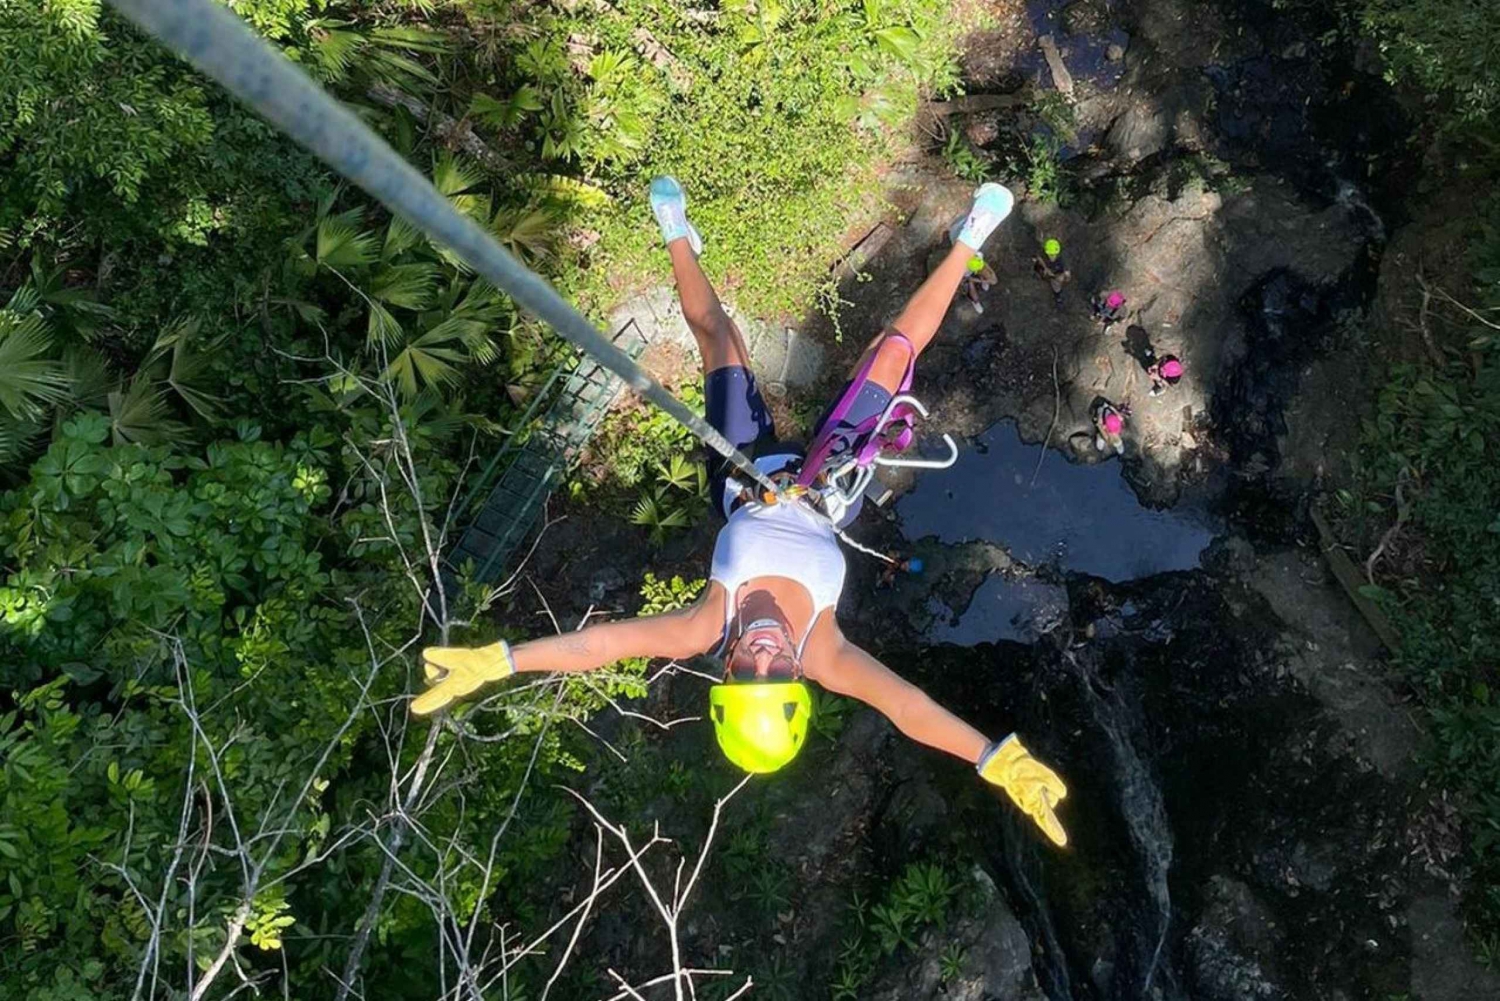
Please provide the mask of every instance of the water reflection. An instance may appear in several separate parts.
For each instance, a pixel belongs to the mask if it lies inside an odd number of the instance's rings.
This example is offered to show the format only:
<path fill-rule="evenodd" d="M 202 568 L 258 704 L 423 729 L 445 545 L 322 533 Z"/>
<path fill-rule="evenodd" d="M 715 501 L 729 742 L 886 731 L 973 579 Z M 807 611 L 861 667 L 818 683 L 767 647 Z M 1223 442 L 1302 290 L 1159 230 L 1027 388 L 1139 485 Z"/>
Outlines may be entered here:
<path fill-rule="evenodd" d="M 1113 462 L 1095 466 L 1074 465 L 1050 450 L 1033 484 L 1039 449 L 1021 442 L 1011 421 L 992 426 L 965 450 L 951 469 L 925 472 L 896 506 L 904 534 L 911 540 L 932 536 L 947 544 L 986 540 L 1004 546 L 1016 560 L 1033 565 L 1056 561 L 1062 568 L 1120 582 L 1168 571 L 1193 569 L 1217 530 L 1208 514 L 1181 506 L 1166 511 L 1143 508 Z"/>

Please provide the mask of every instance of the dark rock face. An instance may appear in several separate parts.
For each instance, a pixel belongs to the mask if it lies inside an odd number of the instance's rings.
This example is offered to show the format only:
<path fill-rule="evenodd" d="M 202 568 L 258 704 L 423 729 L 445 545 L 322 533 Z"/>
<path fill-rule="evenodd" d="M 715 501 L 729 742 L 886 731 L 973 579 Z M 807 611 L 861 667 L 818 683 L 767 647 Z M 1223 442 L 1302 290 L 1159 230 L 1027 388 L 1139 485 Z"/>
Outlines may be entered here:
<path fill-rule="evenodd" d="M 1276 619 L 1257 596 L 1201 574 L 1167 575 L 1120 588 L 1084 580 L 1072 584 L 1073 636 L 1094 635 L 1046 650 L 1013 647 L 941 648 L 924 653 L 922 681 L 938 698 L 974 717 L 997 716 L 1024 734 L 1039 757 L 1066 764 L 1071 793 L 1063 812 L 1073 840 L 1065 853 L 1051 850 L 1006 806 L 969 789 L 956 799 L 953 824 L 995 873 L 1044 958 L 1037 973 L 1051 998 L 1323 997 L 1381 997 L 1400 988 L 1409 947 L 1401 912 L 1399 832 L 1404 822 L 1401 792 L 1380 777 L 1357 767 L 1344 735 L 1290 674 L 1277 650 Z"/>

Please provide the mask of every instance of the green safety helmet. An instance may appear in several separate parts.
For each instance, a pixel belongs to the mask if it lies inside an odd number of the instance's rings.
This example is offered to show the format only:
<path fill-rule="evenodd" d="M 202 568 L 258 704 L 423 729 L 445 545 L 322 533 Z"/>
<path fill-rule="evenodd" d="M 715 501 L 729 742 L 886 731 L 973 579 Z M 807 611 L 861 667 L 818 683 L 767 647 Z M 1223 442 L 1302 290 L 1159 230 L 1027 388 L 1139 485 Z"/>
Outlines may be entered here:
<path fill-rule="evenodd" d="M 984 257 L 980 254 L 975 254 L 968 259 L 967 266 L 967 270 L 971 273 L 977 274 L 982 272 L 986 265 Z"/>
<path fill-rule="evenodd" d="M 1053 258 L 1057 257 L 1060 253 L 1062 248 L 1060 242 L 1056 238 L 1046 240 L 1044 244 L 1044 251 L 1048 257 Z"/>
<path fill-rule="evenodd" d="M 806 685 L 802 681 L 718 683 L 710 691 L 711 714 L 719 746 L 730 761 L 749 773 L 769 773 L 779 770 L 796 757 L 805 742 L 812 714 L 812 702 Z"/>

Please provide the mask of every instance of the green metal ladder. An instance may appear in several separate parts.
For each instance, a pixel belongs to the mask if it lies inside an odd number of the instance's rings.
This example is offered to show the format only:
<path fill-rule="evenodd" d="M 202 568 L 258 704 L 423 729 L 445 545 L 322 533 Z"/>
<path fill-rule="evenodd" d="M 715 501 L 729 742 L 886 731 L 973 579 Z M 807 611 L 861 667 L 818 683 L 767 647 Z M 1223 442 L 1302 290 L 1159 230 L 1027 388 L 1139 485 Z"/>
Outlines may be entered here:
<path fill-rule="evenodd" d="M 445 559 L 450 571 L 461 572 L 472 564 L 472 579 L 489 584 L 501 578 L 513 553 L 529 534 L 553 489 L 576 463 L 622 386 L 620 378 L 586 355 L 558 366 L 535 396 L 503 449 L 487 464 L 458 510 L 473 518 Z M 633 318 L 612 338 L 617 346 L 636 359 L 647 344 Z M 538 420 L 543 406 L 547 412 Z"/>

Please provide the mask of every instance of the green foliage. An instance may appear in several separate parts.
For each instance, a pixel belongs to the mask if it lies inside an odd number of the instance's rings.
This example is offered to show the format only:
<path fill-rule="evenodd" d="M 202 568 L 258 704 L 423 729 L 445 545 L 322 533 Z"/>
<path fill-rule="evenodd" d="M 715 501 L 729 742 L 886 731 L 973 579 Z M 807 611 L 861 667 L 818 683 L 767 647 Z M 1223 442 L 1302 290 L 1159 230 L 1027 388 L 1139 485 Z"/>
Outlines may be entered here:
<path fill-rule="evenodd" d="M 1492 345 L 1479 366 L 1456 361 L 1438 372 L 1397 365 L 1379 394 L 1376 415 L 1364 425 L 1356 488 L 1341 492 L 1345 529 L 1367 553 L 1399 517 L 1405 520 L 1367 593 L 1382 604 L 1402 640 L 1396 657 L 1426 704 L 1434 743 L 1430 764 L 1441 785 L 1456 792 L 1464 810 L 1475 874 L 1469 899 L 1476 939 L 1500 934 L 1500 901 L 1481 889 L 1500 882 L 1500 740 L 1500 704 L 1493 695 L 1493 665 L 1500 662 L 1500 629 L 1494 612 L 1500 599 L 1500 457 L 1491 429 L 1500 418 L 1500 372 Z"/>
<path fill-rule="evenodd" d="M 949 132 L 942 151 L 944 158 L 957 177 L 971 182 L 980 183 L 989 177 L 989 166 L 985 158 L 970 145 L 959 130 L 955 129 Z"/>
<path fill-rule="evenodd" d="M 1060 159 L 1061 141 L 1054 135 L 1037 134 L 1030 137 L 1023 148 L 1020 158 L 1011 159 L 1010 172 L 1023 178 L 1028 196 L 1040 202 L 1066 206 L 1071 199 L 1066 184 L 1064 169 Z"/>
<path fill-rule="evenodd" d="M 654 573 L 646 572 L 640 591 L 643 602 L 639 615 L 655 615 L 688 607 L 699 598 L 707 583 L 706 579 L 687 581 L 676 575 L 665 581 L 658 579 Z"/>
<path fill-rule="evenodd" d="M 1072 101 L 1060 91 L 1048 89 L 1037 91 L 1031 101 L 1031 111 L 1051 132 L 1062 143 L 1072 144 L 1076 141 L 1077 131 L 1077 115 Z"/>
<path fill-rule="evenodd" d="M 939 958 L 940 975 L 943 983 L 950 983 L 961 977 L 967 955 L 967 950 L 962 944 L 955 942 L 945 947 Z"/>
<path fill-rule="evenodd" d="M 795 964 L 788 960 L 784 951 L 778 950 L 771 955 L 769 963 L 761 964 L 755 971 L 753 975 L 756 992 L 762 996 L 777 1001 L 795 1001 L 800 995 L 798 973 Z"/>
<path fill-rule="evenodd" d="M 700 446 L 693 434 L 664 412 L 654 407 L 626 406 L 617 408 L 604 418 L 591 449 L 606 464 L 598 477 L 606 491 L 606 504 L 610 495 L 629 496 L 625 491 L 641 487 L 639 495 L 654 494 L 655 488 L 682 486 L 681 493 L 691 486 L 683 472 L 682 462 Z M 702 412 L 704 403 L 701 382 L 693 381 L 677 387 L 677 394 L 689 408 Z M 660 482 L 664 472 L 667 483 Z"/>
<path fill-rule="evenodd" d="M 386 857 L 369 835 L 390 833 L 390 774 L 409 776 L 422 741 L 390 737 L 412 682 L 403 669 L 429 607 L 423 539 L 435 537 L 462 470 L 565 352 L 447 250 L 335 183 L 306 155 L 95 0 L 16 0 L 0 19 L 0 144 L 0 450 L 11 489 L 0 495 L 0 617 L 0 935 L 3 993 L 29 1001 L 129 997 L 162 900 L 159 969 L 203 968 L 238 919 L 245 931 L 227 966 L 304 997 L 323 996 Z M 541 9 L 465 0 L 441 12 L 422 0 L 375 5 L 319 0 L 240 0 L 233 10 L 372 122 L 462 210 L 521 258 L 597 311 L 662 263 L 644 203 L 645 178 L 669 170 L 687 184 L 712 274 L 748 308 L 801 310 L 854 217 L 874 210 L 875 171 L 925 92 L 950 88 L 959 23 L 938 0 L 728 2 L 707 22 L 664 0 Z M 583 766 L 582 731 L 553 725 L 644 694 L 644 660 L 547 686 L 518 685 L 452 713 L 435 739 L 449 775 L 424 795 L 421 833 L 401 852 L 402 880 L 435 876 L 451 910 L 487 927 L 538 920 L 556 902 L 545 874 L 568 842 L 572 812 L 552 785 Z M 648 498 L 658 536 L 701 514 L 708 476 L 687 433 L 657 412 L 621 410 L 600 439 L 606 502 L 624 510 Z M 394 997 L 430 992 L 437 928 L 420 898 L 392 892 L 381 909 L 364 973 Z M 639 736 L 623 738 L 636 780 L 606 772 L 600 783 L 630 805 L 709 799 L 704 770 L 675 766 Z M 738 894 L 759 909 L 785 909 L 793 892 L 790 872 L 766 863 L 764 824 Z M 450 642 L 486 642 L 498 627 L 482 613 L 496 597 L 474 586 L 449 590 Z M 246 833 L 265 823 L 277 840 L 253 893 L 232 854 L 227 798 Z M 648 614 L 691 603 L 705 585 L 648 577 L 641 591 Z M 200 861 L 191 893 L 172 857 L 189 842 Z M 843 714 L 830 708 L 821 733 L 831 736 Z M 476 862 L 493 850 L 494 878 Z M 681 394 L 701 410 L 701 387 Z"/>
<path fill-rule="evenodd" d="M 942 865 L 930 862 L 910 864 L 887 886 L 883 901 L 870 905 L 856 893 L 850 907 L 852 927 L 842 943 L 831 989 L 833 1001 L 849 1001 L 860 996 L 882 963 L 903 949 L 917 951 L 921 937 L 928 929 L 942 926 L 961 889 L 957 877 Z M 943 974 L 945 982 L 958 974 L 948 972 L 951 965 L 955 971 L 962 965 L 962 951 L 953 961 L 945 952 Z"/>
<path fill-rule="evenodd" d="M 245 111 L 218 98 L 186 65 L 137 33 L 98 0 L 14 0 L 0 19 L 0 48 L 12 55 L 0 65 L 0 228 L 15 228 L 22 242 L 141 237 L 177 243 L 204 245 L 212 236 L 266 223 L 265 206 L 308 177 L 307 160 Z M 258 0 L 237 5 L 238 12 L 281 36 L 297 33 L 294 25 L 311 5 L 307 0 Z M 242 165 L 277 164 L 277 171 L 248 178 Z"/>
<path fill-rule="evenodd" d="M 812 717 L 812 725 L 815 732 L 831 742 L 837 740 L 847 722 L 849 714 L 858 708 L 858 703 L 853 700 L 818 687 L 813 689 L 814 711 Z"/>
<path fill-rule="evenodd" d="M 667 463 L 658 463 L 656 486 L 652 489 L 641 493 L 631 517 L 632 523 L 650 528 L 652 542 L 661 544 L 668 530 L 686 528 L 704 516 L 708 510 L 708 480 L 706 464 L 689 460 L 680 454 L 674 454 Z"/>
<path fill-rule="evenodd" d="M 761 313 L 801 312 L 827 267 L 827 249 L 838 241 L 875 188 L 874 164 L 900 140 L 894 129 L 911 116 L 923 89 L 947 89 L 955 80 L 950 54 L 958 26 L 942 4 L 926 0 L 857 3 L 808 0 L 726 4 L 711 30 L 664 0 L 627 0 L 603 18 L 584 8 L 545 27 L 550 49 L 516 65 L 523 75 L 499 83 L 497 94 L 514 95 L 527 82 L 536 86 L 544 110 L 522 114 L 521 132 L 548 157 L 576 164 L 609 192 L 613 199 L 587 220 L 603 236 L 593 251 L 589 275 L 646 274 L 662 268 L 655 231 L 644 219 L 644 179 L 663 171 L 679 177 L 688 192 L 693 219 L 708 243 L 702 263 L 720 287 L 733 287 L 742 308 Z M 635 50 L 643 28 L 657 56 L 632 66 L 631 87 L 592 75 L 599 59 Z M 587 38 L 593 53 L 585 73 L 564 71 L 563 39 Z M 516 116 L 508 107 L 497 114 L 502 121 Z M 596 295 L 590 282 L 575 287 Z M 527 54 L 545 43 L 528 42 Z"/>
<path fill-rule="evenodd" d="M 1390 79 L 1408 79 L 1428 91 L 1452 98 L 1458 120 L 1471 124 L 1493 118 L 1500 108 L 1500 36 L 1495 30 L 1495 8 L 1488 0 L 1364 0 L 1358 12 L 1363 29 L 1379 41 Z"/>

